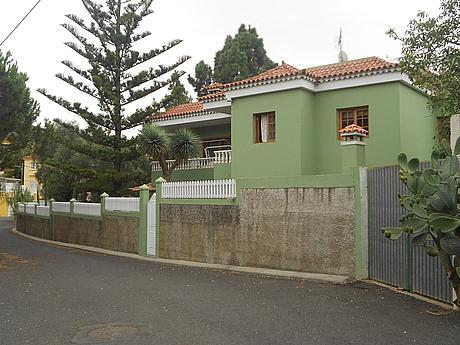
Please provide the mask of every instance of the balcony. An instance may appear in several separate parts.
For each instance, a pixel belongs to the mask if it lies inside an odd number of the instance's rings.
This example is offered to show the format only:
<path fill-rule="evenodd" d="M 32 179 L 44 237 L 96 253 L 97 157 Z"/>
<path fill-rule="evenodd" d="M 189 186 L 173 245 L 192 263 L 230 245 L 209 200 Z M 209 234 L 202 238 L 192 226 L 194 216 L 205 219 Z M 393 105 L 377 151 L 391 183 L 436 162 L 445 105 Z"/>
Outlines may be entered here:
<path fill-rule="evenodd" d="M 175 170 L 185 170 L 208 169 L 212 169 L 217 164 L 226 164 L 231 163 L 231 150 L 223 150 L 219 151 L 214 151 L 214 157 L 194 158 L 189 159 L 181 163 Z M 158 172 L 162 171 L 160 164 L 157 160 L 152 163 L 152 172 Z M 168 169 L 174 164 L 175 160 L 167 160 L 166 162 Z"/>

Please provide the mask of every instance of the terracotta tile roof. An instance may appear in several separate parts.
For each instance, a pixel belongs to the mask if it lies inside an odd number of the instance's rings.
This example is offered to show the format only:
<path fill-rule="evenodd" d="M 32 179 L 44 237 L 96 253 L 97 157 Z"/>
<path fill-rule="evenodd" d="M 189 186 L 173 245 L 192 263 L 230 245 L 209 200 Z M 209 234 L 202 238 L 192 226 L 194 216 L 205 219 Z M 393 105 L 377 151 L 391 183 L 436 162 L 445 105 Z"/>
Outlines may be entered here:
<path fill-rule="evenodd" d="M 284 62 L 280 65 L 256 76 L 239 81 L 226 84 L 218 83 L 211 84 L 206 89 L 212 93 L 199 98 L 198 102 L 181 105 L 169 109 L 165 112 L 154 115 L 149 118 L 152 120 L 162 120 L 172 118 L 185 116 L 204 112 L 203 103 L 217 100 L 224 99 L 227 91 L 239 87 L 249 87 L 255 84 L 286 78 L 306 78 L 315 83 L 320 83 L 331 79 L 353 77 L 354 75 L 392 71 L 399 68 L 399 64 L 387 61 L 374 56 L 366 58 L 314 67 L 303 69 L 299 69 Z"/>
<path fill-rule="evenodd" d="M 300 75 L 302 71 L 288 64 L 283 62 L 282 64 L 274 68 L 253 77 L 239 81 L 234 82 L 226 84 L 223 87 L 226 89 L 231 88 L 237 86 L 251 84 L 259 82 L 262 82 L 285 77 L 289 77 L 297 75 Z"/>
<path fill-rule="evenodd" d="M 218 82 L 216 82 L 204 88 L 207 90 L 210 91 L 217 89 L 221 89 L 224 85 L 225 84 Z"/>
<path fill-rule="evenodd" d="M 319 81 L 323 79 L 346 76 L 369 72 L 381 71 L 389 69 L 393 69 L 399 67 L 399 64 L 387 61 L 374 56 L 375 57 L 371 57 L 326 65 L 308 68 L 304 70 L 306 75 L 311 77 Z"/>
<path fill-rule="evenodd" d="M 149 189 L 149 191 L 154 191 L 156 190 L 156 186 L 155 185 L 151 183 L 148 183 L 146 184 Z M 135 192 L 139 192 L 141 186 L 137 186 L 129 188 L 130 191 Z"/>
<path fill-rule="evenodd" d="M 365 136 L 368 134 L 368 131 L 361 127 L 355 124 L 352 124 L 348 126 L 340 130 L 339 129 L 339 134 L 344 134 L 344 135 L 348 134 L 357 133 L 361 134 Z"/>
<path fill-rule="evenodd" d="M 226 94 L 226 92 L 224 91 L 219 91 L 217 92 L 211 93 L 207 95 L 200 97 L 199 98 L 200 101 L 205 101 L 203 102 L 209 101 L 221 99 L 223 99 Z"/>
<path fill-rule="evenodd" d="M 149 119 L 153 121 L 179 117 L 181 117 L 198 113 L 204 112 L 203 102 L 199 101 L 197 102 L 189 103 L 176 106 L 169 109 L 162 113 L 159 113 L 151 116 Z"/>

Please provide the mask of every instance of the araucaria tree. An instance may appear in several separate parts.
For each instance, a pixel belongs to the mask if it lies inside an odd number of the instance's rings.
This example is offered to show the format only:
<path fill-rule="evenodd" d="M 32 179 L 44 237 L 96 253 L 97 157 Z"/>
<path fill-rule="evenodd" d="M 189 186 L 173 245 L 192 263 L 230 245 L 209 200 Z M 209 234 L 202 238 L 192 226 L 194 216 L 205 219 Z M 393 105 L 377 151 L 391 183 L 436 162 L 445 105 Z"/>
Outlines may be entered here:
<path fill-rule="evenodd" d="M 31 97 L 29 89 L 26 84 L 28 78 L 26 74 L 19 71 L 18 67 L 12 58 L 10 53 L 3 54 L 0 50 L 0 170 L 4 168 L 14 168 L 16 177 L 20 177 L 20 171 L 19 167 L 25 154 L 24 149 L 29 145 L 32 140 L 33 132 L 33 123 L 39 114 L 39 108 L 37 102 Z M 7 146 L 1 144 L 8 144 Z"/>
<path fill-rule="evenodd" d="M 460 152 L 460 138 L 457 142 L 453 153 L 448 141 L 443 139 L 441 145 L 434 147 L 432 155 L 432 167 L 425 169 L 420 168 L 418 159 L 414 158 L 408 161 L 405 154 L 400 154 L 398 158 L 400 167 L 400 174 L 401 180 L 407 187 L 409 194 L 400 196 L 401 206 L 407 211 L 402 219 L 400 227 L 382 229 L 388 239 L 397 240 L 405 233 L 411 234 L 412 245 L 423 246 L 427 254 L 431 256 L 438 256 L 456 294 L 454 304 L 457 310 L 460 306 L 460 197 L 459 191 L 460 187 L 460 164 L 457 156 Z"/>
<path fill-rule="evenodd" d="M 64 136 L 61 141 L 71 149 L 95 159 L 110 163 L 110 168 L 101 173 L 95 169 L 89 174 L 95 179 L 99 179 L 103 185 L 111 184 L 112 188 L 107 192 L 118 194 L 127 188 L 124 184 L 129 173 L 125 169 L 125 164 L 139 157 L 135 139 L 126 138 L 125 132 L 143 124 L 145 118 L 161 109 L 162 105 L 154 102 L 149 106 L 127 113 L 126 107 L 132 107 L 133 103 L 168 85 L 172 81 L 166 78 L 167 73 L 174 70 L 190 57 L 184 56 L 168 66 L 160 65 L 156 68 L 141 68 L 143 64 L 180 44 L 181 40 L 173 40 L 160 48 L 156 48 L 142 54 L 133 48 L 133 44 L 151 35 L 148 31 L 138 32 L 141 20 L 152 13 L 151 7 L 153 0 L 106 0 L 105 5 L 89 0 L 81 0 L 92 20 L 89 24 L 75 15 L 66 15 L 71 23 L 61 25 L 78 41 L 65 44 L 88 62 L 90 69 L 83 69 L 76 66 L 69 61 L 61 61 L 67 67 L 83 81 L 77 81 L 70 75 L 57 74 L 57 77 L 71 86 L 96 100 L 100 112 L 93 112 L 87 107 L 75 102 L 70 102 L 60 97 L 54 96 L 43 89 L 39 90 L 42 94 L 84 120 L 88 126 L 83 130 L 62 121 L 57 121 L 60 125 L 79 136 L 82 140 L 69 140 Z"/>

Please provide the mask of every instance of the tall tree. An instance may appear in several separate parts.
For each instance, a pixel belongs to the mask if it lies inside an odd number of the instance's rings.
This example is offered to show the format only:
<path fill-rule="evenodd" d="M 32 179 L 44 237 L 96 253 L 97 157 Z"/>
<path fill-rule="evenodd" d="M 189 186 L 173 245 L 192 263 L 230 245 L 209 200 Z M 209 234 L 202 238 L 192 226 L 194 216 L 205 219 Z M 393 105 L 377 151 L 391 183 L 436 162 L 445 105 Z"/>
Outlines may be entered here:
<path fill-rule="evenodd" d="M 218 82 L 227 83 L 244 79 L 261 73 L 276 66 L 276 64 L 268 57 L 264 46 L 263 39 L 259 37 L 255 27 L 246 27 L 243 23 L 239 29 L 237 34 L 233 37 L 227 35 L 224 46 L 221 50 L 216 53 L 214 71 L 214 80 Z"/>
<path fill-rule="evenodd" d="M 213 80 L 213 72 L 212 67 L 207 64 L 202 60 L 195 65 L 195 78 L 189 75 L 188 78 L 189 83 L 193 86 L 195 91 L 199 97 L 206 95 L 206 87 L 212 84 Z"/>
<path fill-rule="evenodd" d="M 88 62 L 90 68 L 85 70 L 74 65 L 68 60 L 61 62 L 85 82 L 76 81 L 72 76 L 58 74 L 57 77 L 78 90 L 94 99 L 97 103 L 100 111 L 96 113 L 76 102 L 72 103 L 60 97 L 52 95 L 43 89 L 39 90 L 42 94 L 84 120 L 88 127 L 82 130 L 61 120 L 57 122 L 63 127 L 79 136 L 81 140 L 71 140 L 66 135 L 61 138 L 62 143 L 71 149 L 95 159 L 107 162 L 111 166 L 101 173 L 94 169 L 90 169 L 92 174 L 103 183 L 111 187 L 106 190 L 110 193 L 120 194 L 127 187 L 126 182 L 130 172 L 126 170 L 126 163 L 137 159 L 139 155 L 136 145 L 136 140 L 127 138 L 125 132 L 141 125 L 146 117 L 158 111 L 164 105 L 156 103 L 128 114 L 126 108 L 141 99 L 168 85 L 172 80 L 163 80 L 165 74 L 174 70 L 190 57 L 184 56 L 168 66 L 160 65 L 156 68 L 148 68 L 138 71 L 140 66 L 180 44 L 182 40 L 176 40 L 142 54 L 133 48 L 133 44 L 151 35 L 149 31 L 138 32 L 140 21 L 152 13 L 151 7 L 153 0 L 106 0 L 104 5 L 88 0 L 81 0 L 92 20 L 89 24 L 74 14 L 65 16 L 72 22 L 61 25 L 72 34 L 78 43 L 68 41 L 66 45 Z M 80 34 L 80 30 L 84 31 L 85 35 Z"/>
<path fill-rule="evenodd" d="M 419 12 L 416 18 L 410 21 L 404 35 L 400 36 L 392 29 L 388 32 L 391 37 L 401 41 L 402 45 L 401 70 L 410 76 L 414 85 L 428 92 L 431 99 L 431 105 L 441 111 L 443 115 L 450 115 L 460 113 L 460 2 L 456 0 L 441 0 L 440 15 L 431 18 L 426 12 Z"/>
<path fill-rule="evenodd" d="M 39 114 L 39 107 L 36 101 L 32 99 L 29 89 L 26 84 L 28 78 L 26 74 L 19 71 L 17 64 L 13 60 L 10 53 L 2 54 L 0 51 L 0 169 L 9 168 L 21 171 L 17 167 L 21 165 L 24 148 L 30 143 L 33 132 L 33 123 Z"/>
<path fill-rule="evenodd" d="M 189 95 L 183 84 L 181 83 L 180 78 L 181 74 L 176 71 L 171 74 L 171 82 L 168 88 L 169 92 L 163 99 L 163 104 L 168 108 L 182 104 L 188 103 L 192 101 L 192 99 Z"/>

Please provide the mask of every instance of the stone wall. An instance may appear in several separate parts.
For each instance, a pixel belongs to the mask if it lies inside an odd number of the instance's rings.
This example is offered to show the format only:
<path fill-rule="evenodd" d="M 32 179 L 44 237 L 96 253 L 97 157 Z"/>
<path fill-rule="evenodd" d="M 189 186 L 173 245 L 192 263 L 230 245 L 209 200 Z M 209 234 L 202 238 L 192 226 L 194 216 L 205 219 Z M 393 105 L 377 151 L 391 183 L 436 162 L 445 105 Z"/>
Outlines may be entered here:
<path fill-rule="evenodd" d="M 18 214 L 16 227 L 18 231 L 37 237 L 49 240 L 95 247 L 117 251 L 131 253 L 138 253 L 139 221 L 139 217 L 113 216 L 104 215 L 101 219 L 97 219 L 70 217 L 59 215 L 54 215 L 48 219 L 30 215 Z"/>
<path fill-rule="evenodd" d="M 258 267 L 353 276 L 355 275 L 355 217 L 354 188 L 300 188 L 278 189 L 243 189 L 240 206 L 194 205 L 176 205 L 160 204 L 160 257 L 166 258 L 223 264 Z"/>

